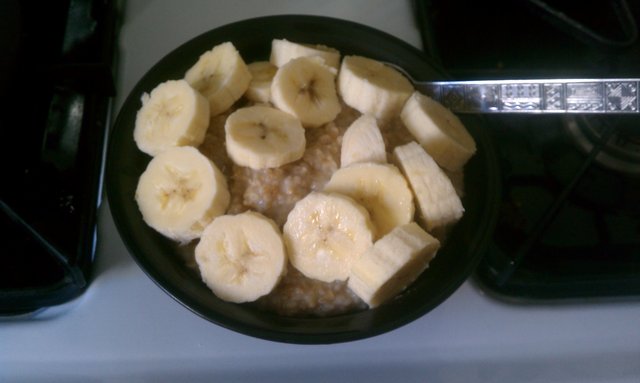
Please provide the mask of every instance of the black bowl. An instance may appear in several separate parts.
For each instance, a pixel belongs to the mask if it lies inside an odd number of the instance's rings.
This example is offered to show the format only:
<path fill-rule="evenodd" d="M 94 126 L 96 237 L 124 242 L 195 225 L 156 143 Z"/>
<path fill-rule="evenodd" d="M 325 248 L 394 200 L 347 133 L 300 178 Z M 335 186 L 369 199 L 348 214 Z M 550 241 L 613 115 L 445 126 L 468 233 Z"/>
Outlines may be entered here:
<path fill-rule="evenodd" d="M 207 32 L 187 42 L 170 53 L 149 70 L 137 84 L 123 105 L 111 133 L 107 156 L 106 183 L 111 212 L 122 239 L 139 266 L 165 291 L 189 309 L 212 322 L 237 332 L 260 338 L 291 343 L 329 343 L 349 341 L 369 337 L 395 329 L 420 317 L 445 300 L 461 285 L 475 268 L 483 252 L 494 225 L 499 191 L 496 160 L 482 120 L 477 118 L 465 118 L 465 123 L 477 142 L 478 151 L 465 168 L 466 194 L 463 201 L 467 213 L 449 234 L 448 240 L 426 272 L 401 295 L 386 305 L 361 312 L 324 318 L 301 318 L 285 317 L 256 309 L 253 305 L 228 303 L 216 298 L 201 280 L 196 270 L 188 266 L 181 254 L 185 250 L 160 235 L 144 223 L 133 196 L 138 178 L 151 158 L 138 150 L 132 137 L 136 113 L 140 106 L 140 96 L 165 80 L 182 78 L 185 72 L 202 53 L 225 41 L 232 41 L 247 62 L 268 59 L 272 38 L 284 38 L 297 42 L 320 43 L 337 48 L 344 54 L 356 54 L 395 63 L 417 79 L 443 78 L 443 74 L 434 68 L 419 50 L 388 34 L 356 23 L 324 17 L 290 15 L 258 18 L 234 23 Z"/>

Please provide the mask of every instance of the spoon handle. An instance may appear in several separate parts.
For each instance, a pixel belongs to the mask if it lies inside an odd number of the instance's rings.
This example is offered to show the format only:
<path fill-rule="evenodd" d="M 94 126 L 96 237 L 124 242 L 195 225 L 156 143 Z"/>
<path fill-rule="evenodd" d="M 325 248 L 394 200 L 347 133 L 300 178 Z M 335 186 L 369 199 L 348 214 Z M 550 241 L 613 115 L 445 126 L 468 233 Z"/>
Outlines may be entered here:
<path fill-rule="evenodd" d="M 415 82 L 416 89 L 439 101 L 453 111 L 459 113 L 587 113 L 620 114 L 639 113 L 638 91 L 640 84 L 640 78 L 626 78 L 624 79 L 558 79 L 455 81 Z"/>

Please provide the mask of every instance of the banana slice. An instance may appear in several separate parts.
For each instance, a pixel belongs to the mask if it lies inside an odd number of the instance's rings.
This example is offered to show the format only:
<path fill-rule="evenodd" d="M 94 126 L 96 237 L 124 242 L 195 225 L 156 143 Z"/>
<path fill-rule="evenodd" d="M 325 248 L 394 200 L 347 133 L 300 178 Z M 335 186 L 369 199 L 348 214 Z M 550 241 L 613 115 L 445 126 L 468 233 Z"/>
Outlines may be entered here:
<path fill-rule="evenodd" d="M 238 165 L 258 169 L 277 167 L 296 160 L 303 156 L 306 144 L 305 131 L 298 119 L 289 114 L 274 108 L 265 106 L 250 106 L 252 107 L 241 108 L 230 114 L 225 123 L 226 147 L 230 158 Z"/>
<path fill-rule="evenodd" d="M 400 115 L 404 124 L 416 139 L 427 151 L 440 166 L 451 171 L 461 170 L 466 162 L 472 157 L 476 150 L 476 143 L 457 116 L 438 102 L 416 91 L 407 101 L 402 110 Z"/>
<path fill-rule="evenodd" d="M 439 241 L 426 232 L 414 222 L 405 225 L 399 226 L 376 242 L 372 247 L 353 263 L 348 282 L 348 287 L 372 308 L 386 302 L 406 289 L 427 268 L 430 261 L 435 255 L 440 246 Z"/>
<path fill-rule="evenodd" d="M 459 197 L 463 198 L 465 194 L 464 191 L 465 182 L 464 175 L 464 168 L 457 171 L 450 171 L 446 169 L 441 168 L 450 180 Z"/>
<path fill-rule="evenodd" d="M 339 193 L 349 196 L 366 208 L 376 229 L 375 233 L 377 238 L 385 235 L 395 227 L 412 221 L 415 211 L 412 193 L 404 177 L 395 166 L 388 164 L 366 163 L 359 163 L 339 169 L 333 174 L 323 191 Z"/>
<path fill-rule="evenodd" d="M 359 56 L 345 56 L 339 71 L 338 80 L 339 93 L 346 104 L 365 114 L 370 114 L 378 119 L 387 120 L 399 114 L 405 102 L 410 96 L 414 90 L 412 83 L 395 69 L 380 62 L 372 59 Z"/>
<path fill-rule="evenodd" d="M 285 39 L 273 39 L 272 44 L 270 62 L 274 65 L 278 67 L 282 66 L 290 61 L 290 60 L 301 57 L 318 57 L 322 58 L 325 64 L 337 70 L 339 68 L 341 55 L 339 51 L 333 48 L 322 45 L 309 45 L 292 42 Z"/>
<path fill-rule="evenodd" d="M 145 222 L 154 229 L 170 239 L 182 242 L 187 242 L 200 236 L 205 227 L 216 217 L 224 213 L 230 201 L 230 196 L 225 178 L 215 164 L 193 147 L 174 147 L 166 150 L 154 157 L 140 177 L 135 194 L 135 198 Z"/>
<path fill-rule="evenodd" d="M 271 101 L 278 108 L 299 118 L 305 127 L 316 127 L 334 120 L 341 108 L 335 85 L 335 73 L 331 68 L 324 64 L 322 60 L 316 57 L 301 57 L 292 60 L 279 68 L 273 79 L 271 89 Z"/>
<path fill-rule="evenodd" d="M 195 249 L 195 258 L 203 280 L 216 296 L 226 301 L 237 303 L 249 302 L 254 301 L 272 291 L 286 271 L 286 256 L 283 240 L 279 229 L 273 221 L 258 213 L 249 211 L 236 215 L 226 215 L 218 217 L 206 227 L 198 244 Z"/>
<path fill-rule="evenodd" d="M 414 141 L 405 145 L 396 147 L 394 151 L 394 156 L 412 188 L 423 221 L 428 231 L 457 222 L 463 215 L 464 209 L 460 199 L 451 181 L 426 151 Z"/>
<path fill-rule="evenodd" d="M 373 227 L 369 219 L 369 215 L 365 209 L 350 198 L 339 194 L 312 192 L 296 203 L 289 215 L 283 229 L 283 233 L 290 260 L 294 267 L 308 277 L 326 282 L 331 282 L 337 280 L 345 280 L 348 276 L 352 263 L 357 259 L 372 245 L 373 237 Z"/>
<path fill-rule="evenodd" d="M 171 147 L 182 146 L 198 146 L 203 142 L 209 123 L 209 104 L 205 98 L 195 90 L 184 80 L 170 80 L 160 84 L 152 90 L 150 94 L 145 93 L 142 97 L 142 108 L 137 112 L 134 131 L 134 139 L 139 149 L 149 155 L 154 156 Z"/>
<path fill-rule="evenodd" d="M 366 162 L 387 163 L 386 155 L 385 144 L 376 120 L 373 116 L 367 115 L 362 115 L 350 125 L 343 135 L 341 149 L 341 167 L 345 167 L 355 163 Z"/>
<path fill-rule="evenodd" d="M 228 110 L 245 92 L 248 88 L 251 80 L 251 73 L 239 53 L 231 42 L 227 42 L 218 45 L 201 55 L 199 59 L 185 74 L 186 81 L 209 100 L 211 117 Z"/>
<path fill-rule="evenodd" d="M 260 103 L 266 103 L 270 102 L 271 84 L 277 70 L 276 66 L 267 61 L 259 61 L 248 64 L 248 68 L 252 76 L 251 81 L 245 95 L 248 100 Z"/>

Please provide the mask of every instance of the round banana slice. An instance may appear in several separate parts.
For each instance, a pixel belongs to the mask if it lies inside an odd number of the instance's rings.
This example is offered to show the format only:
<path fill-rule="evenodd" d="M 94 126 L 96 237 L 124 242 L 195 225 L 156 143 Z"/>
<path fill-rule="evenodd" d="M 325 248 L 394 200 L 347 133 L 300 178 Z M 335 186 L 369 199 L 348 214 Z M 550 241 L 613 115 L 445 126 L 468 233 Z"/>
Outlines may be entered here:
<path fill-rule="evenodd" d="M 416 91 L 407 101 L 402 110 L 400 115 L 405 126 L 441 167 L 454 172 L 462 169 L 464 165 L 476 152 L 476 143 L 457 116 L 441 104 L 434 100 Z"/>
<path fill-rule="evenodd" d="M 286 259 L 285 249 L 281 233 L 276 224 L 270 219 L 256 212 L 249 211 L 236 215 L 226 215 L 218 217 L 205 229 L 199 242 L 195 249 L 195 258 L 203 280 L 216 296 L 223 300 L 236 303 L 251 302 L 271 292 L 286 271 Z"/>
<path fill-rule="evenodd" d="M 290 60 L 301 57 L 318 57 L 322 58 L 325 64 L 337 70 L 339 68 L 341 55 L 339 51 L 333 48 L 322 45 L 311 45 L 292 42 L 285 39 L 274 39 L 272 42 L 272 46 L 270 58 L 270 62 L 274 65 L 278 67 L 282 66 L 290 61 Z"/>
<path fill-rule="evenodd" d="M 322 60 L 316 57 L 301 57 L 292 60 L 279 68 L 273 79 L 271 87 L 271 102 L 278 108 L 299 118 L 305 127 L 316 127 L 334 120 L 340 111 L 341 107 L 335 85 L 335 71 L 331 68 L 324 64 Z"/>
<path fill-rule="evenodd" d="M 277 167 L 296 160 L 303 156 L 306 144 L 305 132 L 299 120 L 292 115 L 271 107 L 263 106 L 252 106 L 236 110 L 228 117 L 225 124 L 226 144 L 227 151 L 232 160 L 238 165 L 258 169 Z"/>
<path fill-rule="evenodd" d="M 413 86 L 410 81 L 395 69 L 380 62 L 372 59 L 359 56 L 344 56 L 338 75 L 338 87 L 340 95 L 346 104 L 365 114 L 370 114 L 378 119 L 387 120 L 399 114 L 405 102 L 414 90 Z"/>
<path fill-rule="evenodd" d="M 260 103 L 266 103 L 270 102 L 271 84 L 277 70 L 276 66 L 267 61 L 258 61 L 247 64 L 252 77 L 248 88 L 246 91 L 245 96 L 248 100 Z"/>
<path fill-rule="evenodd" d="M 423 230 L 414 222 L 398 227 L 380 239 L 353 264 L 349 276 L 348 287 L 372 308 L 378 306 L 394 297 L 405 289 L 427 268 L 429 263 L 436 253 L 440 246 L 439 241 Z"/>
<path fill-rule="evenodd" d="M 225 178 L 215 164 L 193 147 L 175 147 L 164 151 L 152 159 L 138 181 L 135 198 L 145 222 L 154 229 L 170 239 L 182 242 L 187 242 L 200 236 L 205 226 L 209 224 L 213 218 L 224 213 L 230 201 L 230 196 Z"/>
<path fill-rule="evenodd" d="M 296 203 L 289 215 L 283 229 L 283 233 L 290 260 L 293 266 L 308 277 L 326 282 L 331 282 L 337 280 L 345 280 L 348 276 L 351 265 L 357 259 L 372 245 L 373 237 L 373 227 L 369 219 L 369 215 L 365 209 L 350 198 L 339 194 L 329 193 L 312 192 L 304 198 Z"/>
<path fill-rule="evenodd" d="M 397 167 L 388 164 L 368 163 L 357 163 L 350 166 L 338 169 L 325 186 L 324 191 L 339 193 L 349 196 L 366 208 L 376 229 L 376 237 L 380 237 L 391 231 L 394 227 L 411 222 L 413 219 L 415 210 L 412 193 L 406 180 Z"/>
<path fill-rule="evenodd" d="M 185 74 L 186 81 L 209 100 L 211 117 L 228 110 L 245 92 L 248 88 L 251 80 L 251 73 L 239 53 L 231 42 L 225 42 L 202 54 L 199 59 Z"/>
<path fill-rule="evenodd" d="M 139 149 L 149 155 L 154 156 L 169 148 L 179 146 L 198 146 L 203 142 L 209 123 L 209 104 L 207 100 L 184 80 L 170 80 L 160 84 L 152 90 L 150 94 L 144 93 L 142 97 L 142 108 L 137 112 L 134 130 L 134 139 Z"/>

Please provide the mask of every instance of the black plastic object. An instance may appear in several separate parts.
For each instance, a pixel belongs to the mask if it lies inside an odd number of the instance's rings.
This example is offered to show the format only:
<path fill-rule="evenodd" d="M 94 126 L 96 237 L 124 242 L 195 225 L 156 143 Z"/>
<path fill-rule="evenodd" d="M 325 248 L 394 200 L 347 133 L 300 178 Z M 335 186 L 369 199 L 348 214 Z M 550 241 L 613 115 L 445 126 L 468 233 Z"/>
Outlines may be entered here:
<path fill-rule="evenodd" d="M 232 41 L 247 62 L 268 58 L 273 37 L 304 43 L 320 43 L 337 48 L 344 54 L 358 54 L 394 63 L 402 67 L 416 79 L 427 79 L 444 77 L 424 57 L 420 51 L 393 36 L 356 23 L 331 18 L 289 15 L 250 19 L 218 28 L 190 40 L 167 55 L 148 71 L 134 88 L 121 109 L 110 137 L 106 175 L 107 193 L 115 223 L 128 249 L 142 269 L 165 291 L 195 313 L 217 324 L 244 334 L 277 341 L 296 343 L 328 343 L 350 341 L 386 332 L 419 318 L 449 297 L 466 279 L 474 269 L 482 254 L 495 221 L 499 189 L 494 154 L 484 126 L 479 119 L 465 120 L 468 128 L 477 141 L 478 151 L 466 168 L 467 193 L 463 201 L 467 213 L 450 234 L 448 241 L 426 272 L 398 298 L 378 308 L 350 314 L 323 318 L 301 318 L 285 317 L 259 310 L 253 304 L 233 304 L 217 299 L 201 280 L 196 270 L 186 264 L 178 245 L 163 237 L 144 223 L 134 200 L 134 193 L 138 179 L 151 158 L 138 150 L 132 137 L 136 113 L 140 106 L 140 96 L 165 80 L 183 77 L 186 70 L 195 63 L 200 55 L 217 44 Z"/>
<path fill-rule="evenodd" d="M 612 19 L 617 27 L 615 31 L 620 35 L 613 34 L 608 30 L 609 33 L 603 33 L 597 30 L 592 26 L 574 17 L 569 13 L 561 8 L 557 8 L 546 1 L 538 0 L 528 0 L 529 5 L 540 13 L 541 17 L 563 32 L 586 44 L 592 45 L 607 49 L 620 48 L 625 48 L 630 46 L 636 42 L 638 37 L 638 28 L 635 19 L 629 6 L 626 0 L 610 0 L 608 5 L 613 16 Z M 581 3 L 565 2 L 564 6 L 570 10 L 574 10 L 585 6 Z M 595 4 L 598 2 L 592 2 L 591 6 L 601 7 L 598 16 L 601 14 L 604 4 Z M 589 21 L 593 21 L 592 17 Z"/>
<path fill-rule="evenodd" d="M 462 80 L 497 78 L 601 78 L 629 77 L 637 75 L 640 62 L 640 43 L 637 38 L 638 21 L 640 17 L 640 0 L 595 1 L 557 0 L 540 1 L 536 0 L 519 1 L 499 0 L 479 3 L 473 0 L 414 0 L 418 25 L 422 35 L 424 48 L 452 77 Z"/>
<path fill-rule="evenodd" d="M 116 19 L 114 5 L 108 1 L 72 0 L 39 4 L 36 12 L 28 2 L 10 1 L 2 3 L 3 26 L 2 30 L 1 105 L 0 121 L 2 133 L 0 143 L 0 161 L 4 180 L 0 189 L 0 222 L 3 236 L 0 247 L 0 315 L 6 316 L 25 313 L 66 302 L 82 294 L 89 285 L 95 250 L 97 209 L 100 202 L 106 125 L 113 88 L 112 66 Z"/>

